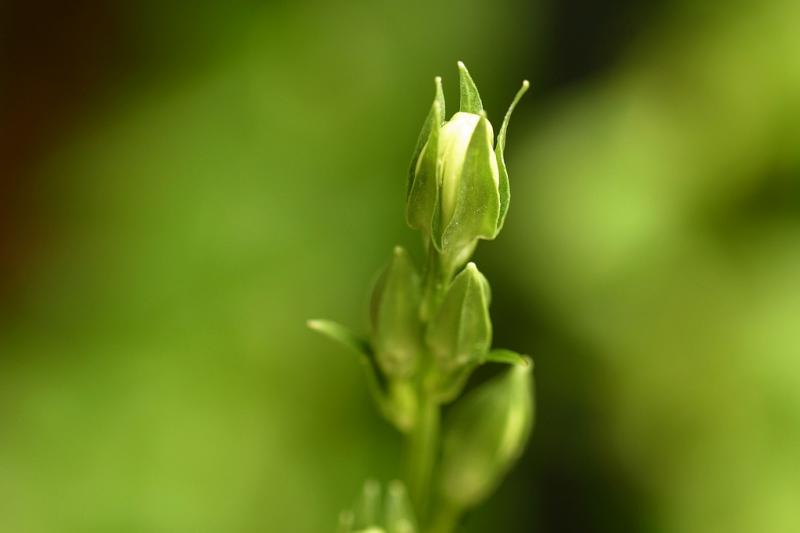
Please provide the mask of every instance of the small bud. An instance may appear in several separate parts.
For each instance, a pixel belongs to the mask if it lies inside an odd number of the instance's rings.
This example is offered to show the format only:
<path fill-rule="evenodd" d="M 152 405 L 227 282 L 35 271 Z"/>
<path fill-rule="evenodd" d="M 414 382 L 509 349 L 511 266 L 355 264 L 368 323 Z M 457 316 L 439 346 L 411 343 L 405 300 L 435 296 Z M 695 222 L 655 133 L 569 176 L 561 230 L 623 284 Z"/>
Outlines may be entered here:
<path fill-rule="evenodd" d="M 415 517 L 404 485 L 399 481 L 393 481 L 389 483 L 383 497 L 380 485 L 375 480 L 369 480 L 365 484 L 361 495 L 356 503 L 355 511 L 345 511 L 340 514 L 339 529 L 340 533 L 416 533 L 417 529 Z"/>
<path fill-rule="evenodd" d="M 421 295 L 419 278 L 407 253 L 403 248 L 398 246 L 395 250 L 391 261 L 381 276 L 373 292 L 371 306 L 372 336 L 376 359 L 383 373 L 390 379 L 407 379 L 415 373 L 421 351 L 421 334 L 422 328 L 419 318 L 419 310 Z"/>
<path fill-rule="evenodd" d="M 444 500 L 459 509 L 468 509 L 483 501 L 499 484 L 521 454 L 528 439 L 534 418 L 533 389 L 531 365 L 514 365 L 501 375 L 475 389 L 457 405 L 444 431 L 440 490 Z"/>
<path fill-rule="evenodd" d="M 416 523 L 411 503 L 404 485 L 399 481 L 396 480 L 389 483 L 386 494 L 385 509 L 385 526 L 388 533 L 413 533 L 417 530 Z"/>
<path fill-rule="evenodd" d="M 456 277 L 448 290 L 438 311 L 430 323 L 426 338 L 427 343 L 435 359 L 437 368 L 440 374 L 447 375 L 474 363 L 480 363 L 485 357 L 491 344 L 492 329 L 488 309 L 490 296 L 488 283 L 485 278 L 478 270 L 474 263 L 469 263 Z"/>

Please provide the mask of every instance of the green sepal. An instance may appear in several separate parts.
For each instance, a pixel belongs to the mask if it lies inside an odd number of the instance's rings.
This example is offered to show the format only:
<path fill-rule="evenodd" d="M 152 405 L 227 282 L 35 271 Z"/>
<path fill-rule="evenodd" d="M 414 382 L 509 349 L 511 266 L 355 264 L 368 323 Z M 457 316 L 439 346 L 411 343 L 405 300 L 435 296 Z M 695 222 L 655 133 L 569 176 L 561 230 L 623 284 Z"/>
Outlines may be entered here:
<path fill-rule="evenodd" d="M 307 320 L 307 327 L 335 341 L 358 354 L 364 370 L 369 391 L 381 413 L 385 417 L 391 420 L 392 410 L 388 400 L 388 385 L 381 373 L 371 347 L 367 341 L 355 334 L 347 328 L 333 321 L 321 319 Z"/>
<path fill-rule="evenodd" d="M 431 235 L 435 219 L 438 215 L 440 198 L 439 183 L 440 166 L 438 162 L 438 146 L 441 126 L 444 114 L 444 101 L 434 100 L 427 124 L 427 128 L 423 128 L 423 133 L 427 133 L 426 141 L 415 154 L 410 171 L 406 210 L 406 219 L 409 226 L 420 230 L 426 235 Z M 437 91 L 441 92 L 441 87 L 437 84 Z"/>
<path fill-rule="evenodd" d="M 437 371 L 443 378 L 470 365 L 483 360 L 491 344 L 492 329 L 488 309 L 488 282 L 473 263 L 469 263 L 456 277 L 449 288 L 436 314 L 431 321 L 426 336 L 426 340 L 435 360 Z"/>
<path fill-rule="evenodd" d="M 493 239 L 497 232 L 497 226 L 500 210 L 500 195 L 493 177 L 493 165 L 495 156 L 492 147 L 491 125 L 483 113 L 472 135 L 465 157 L 458 186 L 454 212 L 443 232 L 442 245 L 443 250 L 455 250 L 468 246 L 477 238 Z"/>
<path fill-rule="evenodd" d="M 508 211 L 510 200 L 510 187 L 507 167 L 504 158 L 504 154 L 508 125 L 512 114 L 516 106 L 529 87 L 529 82 L 525 80 L 513 99 L 505 116 L 497 137 L 495 152 L 500 179 L 499 183 L 500 209 L 495 236 L 499 233 L 503 226 Z"/>
<path fill-rule="evenodd" d="M 456 509 L 466 510 L 484 501 L 500 483 L 524 450 L 534 421 L 534 411 L 532 365 L 524 366 L 515 365 L 510 367 L 500 375 L 474 389 L 456 404 L 445 425 L 442 444 L 442 459 L 440 469 L 440 498 Z"/>
<path fill-rule="evenodd" d="M 435 77 L 435 97 L 416 144 L 410 165 L 407 181 L 407 194 L 406 217 L 407 222 L 410 227 L 421 230 L 423 234 L 430 235 L 433 217 L 438 210 L 439 192 L 437 163 L 439 131 L 444 121 L 445 113 L 445 101 L 440 77 Z"/>
<path fill-rule="evenodd" d="M 373 291 L 370 310 L 373 346 L 376 360 L 384 375 L 390 379 L 407 379 L 413 376 L 417 369 L 422 348 L 422 326 L 419 316 L 419 309 L 422 297 L 419 277 L 408 253 L 398 245 L 393 252 L 392 259 L 381 275 Z"/>
<path fill-rule="evenodd" d="M 458 63 L 460 86 L 460 111 L 470 113 L 479 114 L 483 109 L 482 102 L 477 88 L 466 67 L 463 62 L 459 61 Z"/>

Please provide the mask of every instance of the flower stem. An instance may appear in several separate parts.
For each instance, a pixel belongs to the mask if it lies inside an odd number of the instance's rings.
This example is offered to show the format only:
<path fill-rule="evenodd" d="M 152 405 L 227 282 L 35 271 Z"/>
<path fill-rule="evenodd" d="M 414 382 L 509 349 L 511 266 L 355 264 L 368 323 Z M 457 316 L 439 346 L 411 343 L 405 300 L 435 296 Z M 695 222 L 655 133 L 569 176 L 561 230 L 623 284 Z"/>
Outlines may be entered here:
<path fill-rule="evenodd" d="M 409 437 L 408 459 L 409 463 L 409 483 L 412 500 L 420 520 L 424 522 L 429 500 L 434 467 L 437 459 L 440 421 L 440 409 L 438 404 L 429 397 L 422 397 L 420 401 L 417 422 Z"/>

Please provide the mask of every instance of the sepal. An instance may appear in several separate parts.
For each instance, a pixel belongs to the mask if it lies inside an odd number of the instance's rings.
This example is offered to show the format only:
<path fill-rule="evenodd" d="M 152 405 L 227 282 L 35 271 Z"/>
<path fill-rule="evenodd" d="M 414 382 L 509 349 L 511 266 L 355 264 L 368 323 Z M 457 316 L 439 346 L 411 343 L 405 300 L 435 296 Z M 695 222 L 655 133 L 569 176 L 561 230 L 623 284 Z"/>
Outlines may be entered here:
<path fill-rule="evenodd" d="M 459 61 L 458 63 L 460 87 L 460 111 L 476 114 L 482 113 L 483 109 L 482 102 L 478 90 L 467 69 L 463 62 Z"/>
<path fill-rule="evenodd" d="M 511 116 L 517 104 L 528 89 L 530 85 L 528 80 L 524 80 L 522 85 L 516 94 L 506 113 L 497 138 L 495 154 L 499 171 L 499 185 L 500 209 L 495 236 L 500 232 L 504 224 L 510 201 L 510 189 L 508 172 L 504 157 L 505 146 L 508 126 Z"/>

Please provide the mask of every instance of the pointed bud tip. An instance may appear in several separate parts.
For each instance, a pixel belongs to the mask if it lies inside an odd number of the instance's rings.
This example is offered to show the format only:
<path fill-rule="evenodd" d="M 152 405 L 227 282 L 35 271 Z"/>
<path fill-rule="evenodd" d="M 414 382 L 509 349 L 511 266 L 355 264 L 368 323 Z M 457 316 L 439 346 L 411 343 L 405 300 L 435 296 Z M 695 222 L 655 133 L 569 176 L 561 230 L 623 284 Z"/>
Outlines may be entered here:
<path fill-rule="evenodd" d="M 523 80 L 523 81 L 522 85 L 523 89 L 527 90 L 530 86 L 530 82 L 527 80 Z"/>
<path fill-rule="evenodd" d="M 436 84 L 440 84 L 442 81 L 442 77 L 440 76 L 436 76 L 434 79 L 434 80 Z"/>
<path fill-rule="evenodd" d="M 398 245 L 397 245 L 393 248 L 393 254 L 396 256 L 400 256 L 404 254 L 405 252 L 404 248 L 402 246 Z"/>
<path fill-rule="evenodd" d="M 319 329 L 321 321 L 320 319 L 310 319 L 306 321 L 306 327 L 313 330 Z"/>
<path fill-rule="evenodd" d="M 459 60 L 457 63 L 458 68 L 461 69 L 466 70 L 466 68 L 465 64 L 461 61 Z"/>
<path fill-rule="evenodd" d="M 474 262 L 470 262 L 466 265 L 465 269 L 470 271 L 472 273 L 478 272 L 478 270 L 476 265 Z"/>

